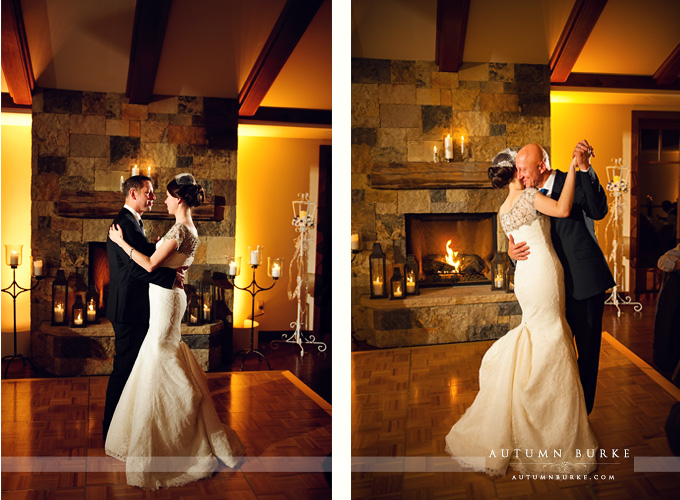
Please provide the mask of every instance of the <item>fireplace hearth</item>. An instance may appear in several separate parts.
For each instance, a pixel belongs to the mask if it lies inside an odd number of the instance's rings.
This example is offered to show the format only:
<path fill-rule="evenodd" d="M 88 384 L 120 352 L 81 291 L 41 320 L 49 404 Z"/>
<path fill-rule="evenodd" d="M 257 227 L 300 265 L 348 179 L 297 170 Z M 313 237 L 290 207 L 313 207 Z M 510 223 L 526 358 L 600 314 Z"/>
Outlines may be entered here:
<path fill-rule="evenodd" d="M 406 222 L 406 253 L 411 253 L 420 265 L 419 286 L 423 287 L 491 284 L 491 262 L 496 251 L 496 213 L 455 213 L 451 214 L 405 214 Z"/>

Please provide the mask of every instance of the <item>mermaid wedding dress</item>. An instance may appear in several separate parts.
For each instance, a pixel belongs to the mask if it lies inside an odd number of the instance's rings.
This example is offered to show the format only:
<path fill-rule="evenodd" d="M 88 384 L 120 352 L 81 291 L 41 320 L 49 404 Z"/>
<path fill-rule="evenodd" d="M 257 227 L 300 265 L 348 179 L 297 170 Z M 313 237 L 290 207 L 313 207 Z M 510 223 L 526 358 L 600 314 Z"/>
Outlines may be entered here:
<path fill-rule="evenodd" d="M 234 431 L 222 424 L 218 416 L 207 385 L 207 378 L 190 349 L 181 339 L 180 324 L 186 308 L 186 295 L 183 289 L 175 288 L 171 290 L 151 284 L 149 289 L 150 311 L 149 329 L 114 413 L 105 444 L 106 454 L 126 462 L 127 484 L 153 490 L 162 487 L 181 486 L 212 475 L 218 467 L 218 458 L 229 467 L 237 466 L 245 449 Z M 193 261 L 199 239 L 188 227 L 177 223 L 163 236 L 178 241 L 178 247 L 162 265 L 173 268 L 190 265 Z"/>
<path fill-rule="evenodd" d="M 596 454 L 597 442 L 589 423 L 579 376 L 572 335 L 565 318 L 564 276 L 562 267 L 552 245 L 549 219 L 534 208 L 533 201 L 538 191 L 534 188 L 527 188 L 520 195 L 510 210 L 499 215 L 504 232 L 513 236 L 515 241 L 526 241 L 532 250 L 529 259 L 517 262 L 515 277 L 515 292 L 523 313 L 521 324 L 496 341 L 484 355 L 479 372 L 479 391 L 473 403 L 446 436 L 446 450 L 462 466 L 493 475 L 504 475 L 509 465 L 521 473 L 570 473 L 587 474 L 597 467 Z"/>

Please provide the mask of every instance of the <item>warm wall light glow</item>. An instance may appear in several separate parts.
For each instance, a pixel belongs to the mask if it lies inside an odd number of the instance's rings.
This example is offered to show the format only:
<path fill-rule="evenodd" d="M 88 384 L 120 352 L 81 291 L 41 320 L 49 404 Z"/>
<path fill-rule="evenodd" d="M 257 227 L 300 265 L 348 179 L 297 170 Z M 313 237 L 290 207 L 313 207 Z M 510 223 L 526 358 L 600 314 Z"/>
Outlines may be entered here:
<path fill-rule="evenodd" d="M 16 270 L 17 283 L 27 288 L 30 284 L 31 274 L 31 215 L 31 192 L 30 188 L 31 174 L 31 141 L 30 114 L 2 113 L 0 117 L 1 125 L 1 179 L 2 199 L 1 238 L 3 242 L 11 242 L 23 245 L 23 256 L 22 263 Z M 30 291 L 17 297 L 17 331 L 26 331 L 30 329 Z M 13 321 L 12 298 L 7 294 L 2 294 L 2 332 L 13 331 Z M 3 289 L 12 282 L 12 272 L 10 267 L 4 264 L 3 256 L 1 276 Z"/>
<path fill-rule="evenodd" d="M 323 140 L 330 140 L 332 135 L 331 127 L 312 127 L 272 125 L 266 125 L 245 123 L 247 124 L 239 124 L 238 129 L 238 133 L 239 137 L 259 137 L 282 138 L 312 139 Z"/>
<path fill-rule="evenodd" d="M 680 94 L 676 91 L 658 91 L 639 93 L 616 89 L 610 89 L 598 91 L 557 90 L 552 89 L 550 95 L 550 102 L 554 104 L 556 103 L 569 104 L 605 104 L 647 106 L 649 105 L 668 106 L 676 106 L 680 105 Z"/>

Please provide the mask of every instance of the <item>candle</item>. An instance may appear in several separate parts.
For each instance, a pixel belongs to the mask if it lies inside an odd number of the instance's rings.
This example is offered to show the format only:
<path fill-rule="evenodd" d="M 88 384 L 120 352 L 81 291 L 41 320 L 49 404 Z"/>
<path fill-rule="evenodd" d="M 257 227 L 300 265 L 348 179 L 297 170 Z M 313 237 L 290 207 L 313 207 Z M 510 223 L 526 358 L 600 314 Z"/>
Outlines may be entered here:
<path fill-rule="evenodd" d="M 618 183 L 620 180 L 621 179 L 620 176 L 615 175 L 613 181 L 615 182 L 613 183 Z"/>
<path fill-rule="evenodd" d="M 446 160 L 450 160 L 453 158 L 452 147 L 452 139 L 449 133 L 446 137 L 444 140 L 445 152 L 445 156 Z"/>
<path fill-rule="evenodd" d="M 461 154 L 464 154 L 464 136 L 461 136 Z"/>
<path fill-rule="evenodd" d="M 503 279 L 502 275 L 498 275 L 495 277 L 494 284 L 496 288 L 503 288 Z"/>
<path fill-rule="evenodd" d="M 415 283 L 414 276 L 411 274 L 407 276 L 406 288 L 406 292 L 409 293 L 415 293 Z"/>
<path fill-rule="evenodd" d="M 210 311 L 211 311 L 207 304 L 203 306 L 203 319 L 204 321 L 209 322 L 210 320 Z"/>
<path fill-rule="evenodd" d="M 136 163 L 133 168 L 132 166 L 132 171 L 131 175 L 134 176 L 139 175 L 139 169 Z"/>
<path fill-rule="evenodd" d="M 305 219 L 307 216 L 307 211 L 305 210 L 300 210 L 300 214 L 299 215 L 300 219 Z"/>
<path fill-rule="evenodd" d="M 235 276 L 237 273 L 237 266 L 236 262 L 231 261 L 229 265 L 229 275 L 231 276 Z"/>
<path fill-rule="evenodd" d="M 63 306 L 61 303 L 57 303 L 54 309 L 54 320 L 56 323 L 60 323 L 64 321 L 64 311 Z"/>
<path fill-rule="evenodd" d="M 151 168 L 152 167 L 148 166 L 147 173 L 147 177 L 151 177 Z"/>
<path fill-rule="evenodd" d="M 12 251 L 10 255 L 10 265 L 13 266 L 18 266 L 19 264 L 19 257 L 18 252 L 14 251 Z"/>
<path fill-rule="evenodd" d="M 393 294 L 394 296 L 395 297 L 401 297 L 402 295 L 402 290 L 400 286 L 401 285 L 397 285 L 396 291 L 395 289 Z"/>
<path fill-rule="evenodd" d="M 83 323 L 82 313 L 80 312 L 79 312 L 77 317 L 74 320 L 74 325 L 82 325 Z"/>
<path fill-rule="evenodd" d="M 250 261 L 251 265 L 259 265 L 259 252 L 256 250 L 252 250 L 254 251 L 251 251 Z"/>
<path fill-rule="evenodd" d="M 373 290 L 373 294 L 376 295 L 381 295 L 383 294 L 382 281 L 380 277 L 377 277 L 373 282 L 372 288 Z"/>
<path fill-rule="evenodd" d="M 91 323 L 95 322 L 96 318 L 96 313 L 94 301 L 95 300 L 91 299 L 88 305 L 87 316 L 87 321 Z"/>
<path fill-rule="evenodd" d="M 189 323 L 194 325 L 198 323 L 197 316 L 193 315 L 190 315 Z"/>
<path fill-rule="evenodd" d="M 434 146 L 433 155 L 433 162 L 436 163 L 438 162 L 438 151 L 437 146 Z"/>
<path fill-rule="evenodd" d="M 43 274 L 43 260 L 39 259 L 41 260 L 35 260 L 34 263 L 34 274 L 36 277 L 44 275 Z"/>
<path fill-rule="evenodd" d="M 514 291 L 514 282 L 512 281 L 510 282 L 509 283 L 509 289 L 512 291 Z"/>
<path fill-rule="evenodd" d="M 272 277 L 280 277 L 281 273 L 281 271 L 280 266 L 276 263 L 274 263 L 272 267 L 271 273 Z"/>
<path fill-rule="evenodd" d="M 359 235 L 355 233 L 351 235 L 351 250 L 359 250 Z"/>
<path fill-rule="evenodd" d="M 121 193 L 123 190 L 124 178 L 121 174 L 120 181 L 120 189 Z"/>

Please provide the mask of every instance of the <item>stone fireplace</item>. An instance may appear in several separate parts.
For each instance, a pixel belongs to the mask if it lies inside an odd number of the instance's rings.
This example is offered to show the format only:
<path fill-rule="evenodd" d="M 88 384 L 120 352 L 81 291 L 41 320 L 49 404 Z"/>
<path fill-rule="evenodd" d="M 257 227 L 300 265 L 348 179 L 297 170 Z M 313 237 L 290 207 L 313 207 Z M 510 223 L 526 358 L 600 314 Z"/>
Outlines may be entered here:
<path fill-rule="evenodd" d="M 489 263 L 495 250 L 507 251 L 507 239 L 500 229 L 495 215 L 506 195 L 505 191 L 491 189 L 486 173 L 494 154 L 507 147 L 519 148 L 532 141 L 550 149 L 550 69 L 544 65 L 492 63 L 465 64 L 458 73 L 440 72 L 432 61 L 352 59 L 352 231 L 361 235 L 363 247 L 352 263 L 352 323 L 354 336 L 378 347 L 393 347 L 499 338 L 519 322 L 522 316 L 513 293 L 492 292 L 489 283 Z M 403 267 L 408 253 L 418 252 L 412 241 L 412 221 L 419 216 L 426 221 L 432 217 L 449 221 L 451 236 L 442 235 L 432 238 L 434 248 L 421 250 L 424 256 L 434 255 L 434 267 L 445 253 L 448 240 L 452 239 L 451 250 L 465 256 L 471 269 L 485 268 L 484 279 L 465 286 L 450 286 L 457 277 L 452 273 L 424 282 L 442 281 L 446 287 L 423 287 L 420 295 L 408 297 L 404 300 L 370 299 L 368 258 L 374 242 L 378 242 L 387 256 L 388 280 L 393 267 Z M 479 235 L 469 236 L 474 243 L 457 248 L 456 236 L 471 220 L 485 227 Z M 454 138 L 453 162 L 433 162 L 433 148 L 443 151 L 446 134 Z M 464 145 L 457 139 L 465 136 Z M 440 266 L 448 272 L 452 267 Z"/>

